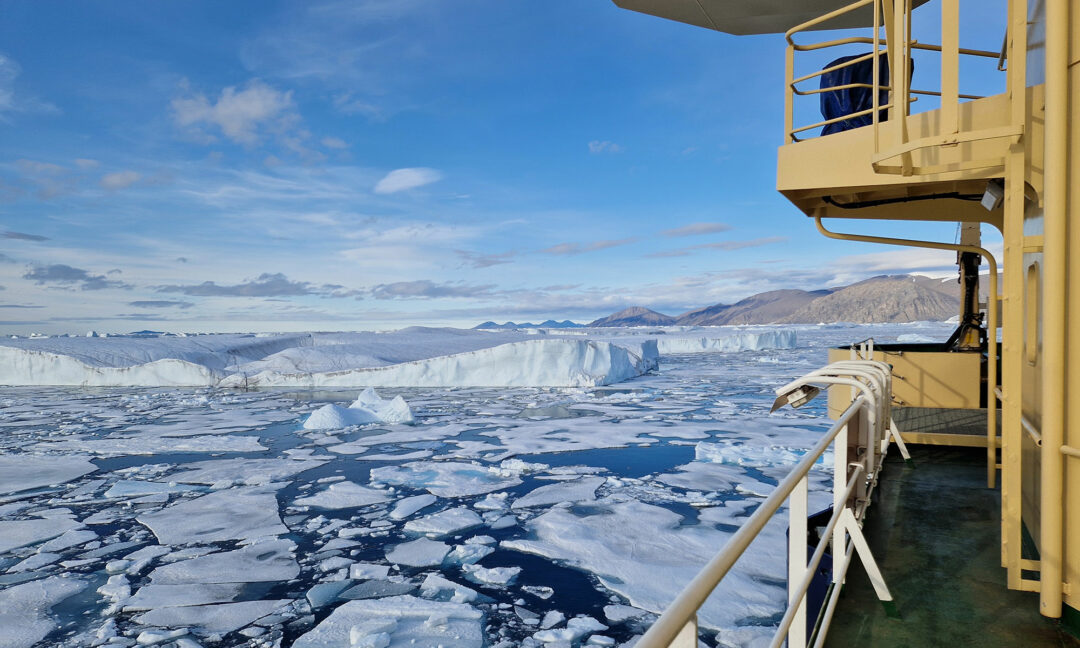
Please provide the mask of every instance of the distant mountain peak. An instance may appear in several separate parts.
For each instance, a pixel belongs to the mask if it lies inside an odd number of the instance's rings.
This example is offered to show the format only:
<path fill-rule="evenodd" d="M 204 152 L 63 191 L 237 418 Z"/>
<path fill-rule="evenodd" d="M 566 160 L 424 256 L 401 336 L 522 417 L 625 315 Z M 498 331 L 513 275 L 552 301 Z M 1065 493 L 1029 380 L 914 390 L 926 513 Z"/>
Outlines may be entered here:
<path fill-rule="evenodd" d="M 654 326 L 661 325 L 670 325 L 675 323 L 676 318 L 639 306 L 634 306 L 622 310 L 607 317 L 593 321 L 589 326 L 596 327 Z"/>

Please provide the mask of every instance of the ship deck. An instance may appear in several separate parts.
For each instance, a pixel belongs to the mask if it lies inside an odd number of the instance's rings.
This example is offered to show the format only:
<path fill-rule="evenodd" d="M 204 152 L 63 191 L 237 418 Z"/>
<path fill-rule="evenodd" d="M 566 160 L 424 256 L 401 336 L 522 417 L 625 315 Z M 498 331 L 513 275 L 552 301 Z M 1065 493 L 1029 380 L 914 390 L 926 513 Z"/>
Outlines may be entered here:
<path fill-rule="evenodd" d="M 1005 586 L 1005 571 L 1000 565 L 1000 492 L 986 488 L 986 449 L 958 447 L 911 446 L 915 468 L 906 467 L 893 447 L 878 485 L 864 530 L 872 550 L 881 567 L 902 618 L 890 618 L 876 598 L 867 577 L 857 560 L 853 562 L 825 645 L 832 647 L 872 646 L 876 648 L 948 646 L 1013 647 L 1079 647 L 1080 641 L 1067 634 L 1060 624 L 1038 614 L 1038 594 L 1008 590 Z"/>

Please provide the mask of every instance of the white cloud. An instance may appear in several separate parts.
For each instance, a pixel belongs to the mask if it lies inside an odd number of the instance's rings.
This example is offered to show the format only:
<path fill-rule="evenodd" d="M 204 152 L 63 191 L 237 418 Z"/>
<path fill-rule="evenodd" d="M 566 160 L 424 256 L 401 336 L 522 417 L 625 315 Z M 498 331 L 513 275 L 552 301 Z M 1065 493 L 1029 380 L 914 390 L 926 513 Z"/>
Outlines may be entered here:
<path fill-rule="evenodd" d="M 216 101 L 209 100 L 203 93 L 193 93 L 188 96 L 175 98 L 172 102 L 173 116 L 179 126 L 188 128 L 215 127 L 230 140 L 249 146 L 256 144 L 259 139 L 260 130 L 267 128 L 281 132 L 298 119 L 292 99 L 292 91 L 280 91 L 257 79 L 252 79 L 241 89 L 231 86 L 225 88 Z"/>
<path fill-rule="evenodd" d="M 78 158 L 74 160 L 77 167 L 84 170 L 88 170 L 96 168 L 100 165 L 100 161 L 93 159 L 82 158 Z"/>
<path fill-rule="evenodd" d="M 15 83 L 21 72 L 21 65 L 0 52 L 0 118 L 6 112 L 37 112 L 52 113 L 59 112 L 58 107 L 22 93 L 16 94 Z"/>
<path fill-rule="evenodd" d="M 333 137 L 324 137 L 321 141 L 322 145 L 328 148 L 339 149 L 343 149 L 348 148 L 348 144 L 343 140 L 339 138 Z"/>
<path fill-rule="evenodd" d="M 119 190 L 129 187 L 141 179 L 141 174 L 133 171 L 123 171 L 104 175 L 100 182 L 101 187 L 110 190 Z"/>
<path fill-rule="evenodd" d="M 595 140 L 588 143 L 588 149 L 591 154 L 612 153 L 620 153 L 624 150 L 623 147 L 610 141 L 603 141 Z"/>
<path fill-rule="evenodd" d="M 703 235 L 731 230 L 731 226 L 723 223 L 715 222 L 701 222 L 662 231 L 661 234 L 667 237 L 678 237 Z"/>
<path fill-rule="evenodd" d="M 421 167 L 398 169 L 391 171 L 375 185 L 374 192 L 378 194 L 390 194 L 423 186 L 442 180 L 442 174 L 438 170 Z"/>

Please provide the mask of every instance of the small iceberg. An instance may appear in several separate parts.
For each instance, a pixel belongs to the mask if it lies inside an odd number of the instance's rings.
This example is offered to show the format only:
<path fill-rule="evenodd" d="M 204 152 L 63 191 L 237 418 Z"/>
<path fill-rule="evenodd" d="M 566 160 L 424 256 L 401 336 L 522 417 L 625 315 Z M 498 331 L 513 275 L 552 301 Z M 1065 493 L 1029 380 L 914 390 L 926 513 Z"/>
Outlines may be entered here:
<path fill-rule="evenodd" d="M 401 395 L 391 399 L 382 399 L 374 389 L 369 387 L 360 393 L 356 401 L 347 408 L 332 404 L 328 404 L 313 412 L 303 424 L 303 428 L 309 430 L 326 430 L 373 423 L 412 423 L 414 419 L 411 409 Z"/>

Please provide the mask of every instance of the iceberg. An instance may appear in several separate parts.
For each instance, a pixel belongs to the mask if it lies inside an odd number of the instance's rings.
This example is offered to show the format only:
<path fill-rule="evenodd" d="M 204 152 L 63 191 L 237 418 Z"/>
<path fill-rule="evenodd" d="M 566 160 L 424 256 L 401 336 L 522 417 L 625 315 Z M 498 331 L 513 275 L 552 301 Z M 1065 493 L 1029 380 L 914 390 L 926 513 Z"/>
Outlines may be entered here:
<path fill-rule="evenodd" d="M 373 423 L 413 423 L 413 415 L 409 406 L 401 396 L 390 399 L 382 399 L 373 388 L 369 387 L 362 392 L 356 400 L 347 408 L 332 404 L 325 405 L 311 414 L 304 422 L 303 428 L 309 430 L 326 430 Z"/>
<path fill-rule="evenodd" d="M 690 353 L 753 351 L 771 349 L 791 349 L 797 347 L 797 332 L 793 329 L 771 329 L 759 331 L 739 331 L 721 334 L 711 333 L 707 336 L 663 335 L 658 338 L 658 349 L 661 354 L 679 354 Z"/>
<path fill-rule="evenodd" d="M 498 332 L 414 327 L 392 332 L 322 333 L 260 335 L 221 334 L 186 336 L 157 334 L 142 336 L 12 338 L 0 340 L 0 385 L 302 387 L 394 387 L 517 386 L 590 387 L 611 384 L 638 376 L 657 367 L 658 352 L 655 341 L 641 337 L 621 339 L 590 339 L 588 335 L 551 334 L 540 337 L 513 331 Z"/>

